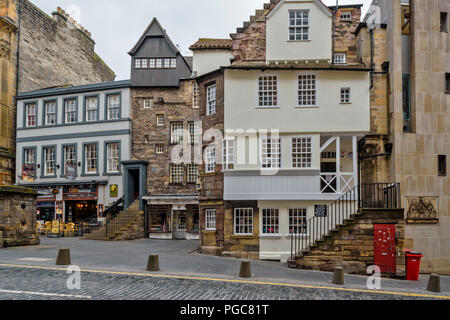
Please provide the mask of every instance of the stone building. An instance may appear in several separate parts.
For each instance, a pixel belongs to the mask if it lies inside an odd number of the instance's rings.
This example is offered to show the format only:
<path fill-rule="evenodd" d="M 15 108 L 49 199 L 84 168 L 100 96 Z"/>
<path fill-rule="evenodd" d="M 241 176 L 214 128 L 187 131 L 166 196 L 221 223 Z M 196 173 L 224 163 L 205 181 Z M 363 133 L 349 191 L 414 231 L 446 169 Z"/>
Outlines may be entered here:
<path fill-rule="evenodd" d="M 132 154 L 132 160 L 125 163 L 125 184 L 129 190 L 135 190 L 134 197 L 142 196 L 142 205 L 147 206 L 149 234 L 151 238 L 166 239 L 199 239 L 198 197 L 196 187 L 198 175 L 198 164 L 202 161 L 195 152 L 199 143 L 198 107 L 194 102 L 194 83 L 191 79 L 192 73 L 191 59 L 182 55 L 155 17 L 137 43 L 129 53 L 132 57 L 131 74 Z M 133 199 L 125 198 L 125 202 L 130 203 Z"/>
<path fill-rule="evenodd" d="M 400 182 L 402 187 L 402 206 L 406 208 L 405 248 L 423 253 L 421 271 L 449 274 L 450 270 L 450 179 L 448 173 L 450 146 L 450 108 L 450 39 L 449 28 L 450 2 L 446 0 L 433 0 L 425 1 L 379 0 L 374 2 L 365 19 L 356 32 L 358 38 L 359 58 L 370 65 L 373 56 L 373 67 L 371 95 L 371 131 L 362 145 L 363 157 L 361 164 L 364 182 L 395 181 Z"/>
<path fill-rule="evenodd" d="M 19 92 L 31 91 L 50 87 L 66 85 L 78 85 L 109 81 L 113 81 L 115 77 L 114 73 L 101 59 L 95 52 L 95 43 L 89 31 L 82 27 L 59 7 L 51 16 L 46 14 L 28 0 L 0 0 L 0 26 L 1 30 L 0 51 L 1 84 L 0 119 L 0 184 L 14 184 L 15 136 L 15 108 L 14 96 Z"/>

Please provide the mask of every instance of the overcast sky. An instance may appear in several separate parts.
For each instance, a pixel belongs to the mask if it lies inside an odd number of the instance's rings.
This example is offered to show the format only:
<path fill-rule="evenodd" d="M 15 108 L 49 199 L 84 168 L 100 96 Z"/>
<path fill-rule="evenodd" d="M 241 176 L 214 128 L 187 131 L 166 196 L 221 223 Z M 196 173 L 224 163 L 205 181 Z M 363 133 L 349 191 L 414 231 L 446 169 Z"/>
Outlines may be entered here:
<path fill-rule="evenodd" d="M 73 15 L 80 24 L 91 32 L 96 45 L 96 51 L 100 56 L 117 74 L 116 80 L 129 79 L 130 65 L 130 57 L 127 53 L 135 44 L 153 18 L 156 16 L 175 44 L 179 45 L 184 55 L 191 55 L 188 48 L 199 38 L 207 37 L 220 38 L 226 38 L 254 14 L 255 9 L 262 9 L 263 4 L 269 0 L 112 0 L 29 0 L 50 15 L 59 6 Z M 356 3 L 365 4 L 363 11 L 364 15 L 372 0 L 339 0 L 339 5 Z M 335 5 L 337 0 L 322 0 L 328 5 Z"/>

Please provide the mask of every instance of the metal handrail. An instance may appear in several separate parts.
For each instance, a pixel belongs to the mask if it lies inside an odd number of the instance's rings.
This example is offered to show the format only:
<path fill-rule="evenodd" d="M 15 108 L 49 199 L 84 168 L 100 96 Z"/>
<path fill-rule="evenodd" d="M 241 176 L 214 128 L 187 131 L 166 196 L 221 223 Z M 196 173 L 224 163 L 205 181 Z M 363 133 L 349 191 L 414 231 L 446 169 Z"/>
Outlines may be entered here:
<path fill-rule="evenodd" d="M 125 225 L 129 223 L 135 219 L 139 214 L 139 206 L 141 198 L 142 197 L 138 197 L 135 201 L 127 210 L 113 216 L 106 218 L 105 225 L 105 237 L 107 238 L 114 235 Z"/>
<path fill-rule="evenodd" d="M 373 183 L 371 184 L 363 184 L 355 187 L 328 206 L 325 217 L 320 217 L 314 216 L 306 221 L 306 227 L 302 220 L 301 227 L 302 233 L 291 231 L 291 261 L 293 261 L 295 256 L 302 254 L 327 235 L 331 235 L 331 231 L 335 229 L 349 219 L 361 209 L 367 209 L 371 208 L 382 209 L 399 209 L 401 205 L 400 183 Z M 304 234 L 303 230 L 307 231 Z"/>

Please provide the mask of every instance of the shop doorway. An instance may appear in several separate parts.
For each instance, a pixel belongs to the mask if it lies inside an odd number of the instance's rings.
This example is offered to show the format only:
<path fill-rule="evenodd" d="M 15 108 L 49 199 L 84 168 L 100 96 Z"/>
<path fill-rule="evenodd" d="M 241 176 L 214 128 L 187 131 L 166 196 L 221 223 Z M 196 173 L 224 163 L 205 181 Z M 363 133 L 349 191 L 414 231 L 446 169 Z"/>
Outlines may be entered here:
<path fill-rule="evenodd" d="M 65 211 L 66 222 L 81 222 L 86 220 L 92 217 L 97 215 L 97 201 L 66 201 L 65 203 L 66 213 Z"/>
<path fill-rule="evenodd" d="M 45 221 L 43 222 L 51 221 L 55 219 L 55 202 L 39 202 L 37 205 L 37 220 L 40 221 Z"/>
<path fill-rule="evenodd" d="M 187 215 L 186 211 L 173 211 L 173 239 L 178 240 L 185 240 L 186 238 L 186 233 L 187 229 L 186 227 L 187 219 Z"/>

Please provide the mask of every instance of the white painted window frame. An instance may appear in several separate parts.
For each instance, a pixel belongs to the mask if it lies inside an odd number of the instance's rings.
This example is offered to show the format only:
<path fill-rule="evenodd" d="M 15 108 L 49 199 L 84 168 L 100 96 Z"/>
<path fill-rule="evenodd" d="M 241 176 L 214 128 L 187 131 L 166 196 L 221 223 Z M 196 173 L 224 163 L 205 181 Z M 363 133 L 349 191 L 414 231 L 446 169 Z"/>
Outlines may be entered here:
<path fill-rule="evenodd" d="M 198 166 L 199 165 L 191 163 L 193 164 L 187 164 L 187 183 L 197 183 L 198 176 Z"/>
<path fill-rule="evenodd" d="M 280 210 L 276 208 L 263 208 L 261 214 L 261 235 L 266 236 L 280 236 Z M 274 232 L 268 232 L 269 227 L 270 228 L 274 228 Z"/>
<path fill-rule="evenodd" d="M 350 11 L 343 11 L 341 12 L 340 21 L 352 21 L 352 12 Z M 349 14 L 349 17 L 344 17 L 344 14 Z"/>
<path fill-rule="evenodd" d="M 352 102 L 351 88 L 349 87 L 342 87 L 340 90 L 340 104 L 351 104 Z"/>
<path fill-rule="evenodd" d="M 211 173 L 215 172 L 216 160 L 216 149 L 215 145 L 211 145 L 205 148 L 205 173 Z"/>
<path fill-rule="evenodd" d="M 152 101 L 152 99 L 144 99 L 143 102 L 143 109 L 151 109 L 153 104 Z"/>
<path fill-rule="evenodd" d="M 290 161 L 291 167 L 292 169 L 301 170 L 310 170 L 313 168 L 313 164 L 315 159 L 314 150 L 314 137 L 310 135 L 297 135 L 295 136 L 291 136 L 289 137 L 290 151 Z M 294 167 L 294 151 L 293 140 L 296 139 L 300 139 L 311 139 L 311 162 L 309 167 Z"/>
<path fill-rule="evenodd" d="M 216 114 L 217 95 L 217 91 L 216 84 L 213 84 L 206 87 L 206 112 L 207 116 Z"/>
<path fill-rule="evenodd" d="M 173 163 L 169 165 L 169 172 L 170 170 L 169 176 L 170 180 L 170 184 L 182 184 L 184 180 L 184 165 L 182 164 L 173 164 Z"/>
<path fill-rule="evenodd" d="M 205 212 L 205 227 L 206 231 L 215 231 L 216 229 L 216 209 L 206 209 Z"/>
<path fill-rule="evenodd" d="M 107 143 L 107 151 L 106 149 L 107 155 L 107 173 L 119 173 L 120 171 L 120 144 L 118 143 Z M 117 167 L 117 169 L 113 169 L 113 167 Z"/>
<path fill-rule="evenodd" d="M 35 102 L 31 103 L 27 103 L 25 104 L 26 120 L 26 127 L 36 127 L 37 125 L 37 103 Z M 32 119 L 32 124 L 30 124 L 30 119 Z M 30 111 L 33 110 L 33 112 Z M 32 107 L 34 108 L 29 108 Z"/>
<path fill-rule="evenodd" d="M 259 74 L 257 78 L 257 108 L 263 109 L 278 108 L 279 106 L 279 76 L 276 74 Z M 268 77 L 272 77 L 276 79 L 276 90 L 268 90 L 264 89 L 260 90 L 261 86 L 260 85 L 261 79 L 263 82 L 263 88 L 264 86 L 264 81 L 268 81 L 263 79 L 266 78 L 270 78 Z M 265 93 L 267 94 L 272 93 L 272 104 L 274 99 L 275 100 L 275 104 L 268 105 L 264 105 L 264 103 L 261 103 L 261 94 Z M 275 99 L 273 98 L 275 95 Z"/>
<path fill-rule="evenodd" d="M 164 126 L 165 122 L 165 115 L 159 114 L 157 115 L 156 116 L 156 122 L 157 126 Z M 159 120 L 163 119 L 162 120 L 162 121 Z"/>
<path fill-rule="evenodd" d="M 307 227 L 308 221 L 307 212 L 307 208 L 289 208 L 288 210 L 288 214 L 289 232 L 292 228 L 292 230 L 299 229 L 303 229 L 302 226 L 304 225 L 306 229 L 306 232 L 304 232 L 298 233 L 299 232 L 292 233 L 295 235 L 299 235 L 306 236 L 307 234 Z M 291 213 L 299 215 L 297 216 L 293 216 L 292 219 L 292 224 L 291 221 Z M 299 225 L 299 220 L 305 222 Z"/>
<path fill-rule="evenodd" d="M 311 17 L 310 10 L 308 9 L 292 9 L 294 10 L 289 10 L 288 17 L 288 41 L 311 41 Z M 291 20 L 292 18 L 290 17 L 291 13 L 295 13 L 295 18 L 293 19 L 297 20 L 297 14 L 297 13 L 301 12 L 307 12 L 308 16 L 307 18 L 308 20 L 308 24 L 306 25 L 303 24 L 299 25 L 296 24 L 296 21 L 294 25 L 291 24 Z M 304 32 L 298 33 L 297 34 L 297 29 L 306 29 L 307 31 L 307 39 L 303 39 Z M 295 39 L 291 39 L 291 28 L 294 28 L 294 34 L 293 34 Z M 302 35 L 301 39 L 297 39 L 298 34 Z M 305 18 L 302 16 L 300 19 L 303 21 Z"/>
<path fill-rule="evenodd" d="M 337 64 L 346 64 L 347 62 L 346 57 L 347 59 L 347 54 L 344 52 L 338 52 L 334 54 L 334 63 Z"/>
<path fill-rule="evenodd" d="M 46 101 L 44 102 L 45 118 L 45 124 L 46 126 L 55 125 L 57 124 L 57 104 L 55 100 L 50 100 L 52 101 Z M 54 108 L 52 112 L 49 111 L 49 107 L 53 107 Z M 53 119 L 53 123 L 50 123 L 49 119 Z"/>
<path fill-rule="evenodd" d="M 318 107 L 319 105 L 319 80 L 318 73 L 316 72 L 301 72 L 297 74 L 297 104 L 298 109 L 299 108 L 311 108 Z M 315 86 L 314 93 L 315 103 L 313 104 L 300 104 L 300 91 L 304 92 L 307 91 L 314 91 L 312 90 L 304 89 L 300 90 L 300 77 L 304 77 L 302 76 L 314 76 Z"/>
<path fill-rule="evenodd" d="M 282 164 L 282 139 L 279 135 L 278 138 L 274 138 L 270 135 L 268 135 L 264 137 L 259 137 L 259 159 L 260 167 L 263 169 L 277 169 L 281 168 Z M 271 144 L 273 147 L 273 141 L 278 140 L 280 141 L 276 143 L 278 144 L 278 157 L 274 157 L 274 155 L 272 149 L 271 150 L 271 157 L 267 157 L 267 154 L 264 154 L 264 140 L 271 140 Z M 276 167 L 272 164 L 277 163 Z"/>
<path fill-rule="evenodd" d="M 233 229 L 234 235 L 243 236 L 252 236 L 254 231 L 254 227 L 253 225 L 254 221 L 253 216 L 254 212 L 253 208 L 236 208 L 234 209 L 233 220 Z M 243 219 L 243 223 L 238 223 L 237 214 L 239 213 L 243 213 L 242 217 L 239 219 Z M 239 231 L 248 228 L 249 232 L 236 232 L 239 227 Z"/>
<path fill-rule="evenodd" d="M 88 175 L 91 174 L 98 174 L 99 169 L 98 167 L 98 163 L 99 151 L 97 145 L 98 144 L 87 144 L 84 146 L 85 150 L 85 160 L 84 158 L 85 164 L 85 171 L 84 173 Z M 95 169 L 95 171 L 89 171 L 89 169 L 91 169 L 90 165 L 90 161 L 95 164 L 95 168 L 94 166 L 91 167 Z M 91 150 L 90 151 L 90 147 L 94 147 L 95 152 Z M 93 158 L 92 155 L 96 155 Z"/>
<path fill-rule="evenodd" d="M 234 167 L 236 160 L 236 139 L 234 138 L 225 138 L 223 141 L 223 170 L 230 170 L 232 169 L 231 165 L 234 169 Z"/>
<path fill-rule="evenodd" d="M 171 143 L 173 144 L 177 144 L 183 142 L 184 136 L 184 123 L 181 121 L 170 122 L 171 139 Z"/>
<path fill-rule="evenodd" d="M 56 147 L 52 146 L 53 147 L 44 147 L 43 151 L 44 153 L 44 176 L 52 176 L 56 175 Z"/>

